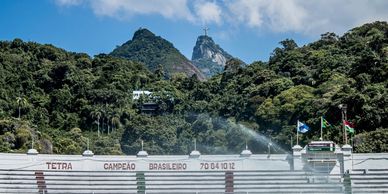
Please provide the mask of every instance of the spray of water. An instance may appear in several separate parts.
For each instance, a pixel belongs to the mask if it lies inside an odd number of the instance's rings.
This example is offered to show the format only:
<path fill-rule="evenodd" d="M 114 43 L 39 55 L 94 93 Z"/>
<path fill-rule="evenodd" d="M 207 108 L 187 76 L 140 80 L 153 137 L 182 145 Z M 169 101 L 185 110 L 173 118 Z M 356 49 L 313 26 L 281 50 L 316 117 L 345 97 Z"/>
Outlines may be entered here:
<path fill-rule="evenodd" d="M 250 129 L 247 127 L 241 124 L 238 124 L 239 128 L 243 133 L 252 138 L 257 142 L 263 145 L 263 146 L 267 146 L 271 148 L 268 149 L 272 149 L 278 153 L 287 153 L 285 150 L 275 143 L 273 142 L 267 137 L 254 131 L 255 130 Z"/>

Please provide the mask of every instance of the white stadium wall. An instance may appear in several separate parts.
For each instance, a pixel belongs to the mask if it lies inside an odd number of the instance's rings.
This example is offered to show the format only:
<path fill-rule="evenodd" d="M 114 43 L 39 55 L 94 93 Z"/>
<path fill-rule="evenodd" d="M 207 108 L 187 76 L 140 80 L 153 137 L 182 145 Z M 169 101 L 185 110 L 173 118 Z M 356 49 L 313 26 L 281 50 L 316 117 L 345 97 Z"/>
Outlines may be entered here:
<path fill-rule="evenodd" d="M 269 158 L 265 155 L 252 155 L 249 157 L 241 157 L 238 155 L 203 155 L 198 158 L 190 158 L 189 155 L 152 156 L 145 157 L 127 156 L 92 156 L 60 155 L 50 155 L 40 154 L 36 155 L 18 154 L 0 154 L 0 169 L 7 169 L 32 170 L 79 171 L 162 171 L 239 171 L 262 170 L 290 170 L 290 163 L 286 155 L 273 155 Z"/>
<path fill-rule="evenodd" d="M 381 193 L 388 192 L 388 154 L 384 153 L 374 154 L 351 154 L 351 152 L 341 151 L 327 154 L 308 154 L 302 149 L 290 155 L 285 154 L 259 155 L 252 154 L 230 155 L 199 155 L 173 155 L 105 156 L 91 155 L 87 156 L 75 155 L 18 154 L 0 153 L 0 194 L 23 193 L 106 193 L 170 193 L 190 194 L 221 193 L 356 193 Z"/>

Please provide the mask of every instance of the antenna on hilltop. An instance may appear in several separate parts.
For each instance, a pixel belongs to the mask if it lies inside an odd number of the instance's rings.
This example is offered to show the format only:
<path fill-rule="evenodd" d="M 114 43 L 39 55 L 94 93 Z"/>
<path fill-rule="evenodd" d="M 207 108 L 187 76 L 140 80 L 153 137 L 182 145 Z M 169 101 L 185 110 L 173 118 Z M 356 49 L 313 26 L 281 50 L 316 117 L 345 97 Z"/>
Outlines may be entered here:
<path fill-rule="evenodd" d="M 205 33 L 205 36 L 207 36 L 209 29 L 210 28 L 206 27 L 203 29 Z"/>

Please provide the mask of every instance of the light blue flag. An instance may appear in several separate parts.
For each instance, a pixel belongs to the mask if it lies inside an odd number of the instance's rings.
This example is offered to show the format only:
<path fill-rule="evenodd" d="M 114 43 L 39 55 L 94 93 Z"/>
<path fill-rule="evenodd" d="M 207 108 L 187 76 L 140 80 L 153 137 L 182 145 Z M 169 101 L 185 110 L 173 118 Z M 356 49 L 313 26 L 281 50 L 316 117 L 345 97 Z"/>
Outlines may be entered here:
<path fill-rule="evenodd" d="M 307 124 L 300 122 L 298 119 L 297 124 L 297 131 L 301 133 L 305 133 L 311 129 L 306 125 Z"/>

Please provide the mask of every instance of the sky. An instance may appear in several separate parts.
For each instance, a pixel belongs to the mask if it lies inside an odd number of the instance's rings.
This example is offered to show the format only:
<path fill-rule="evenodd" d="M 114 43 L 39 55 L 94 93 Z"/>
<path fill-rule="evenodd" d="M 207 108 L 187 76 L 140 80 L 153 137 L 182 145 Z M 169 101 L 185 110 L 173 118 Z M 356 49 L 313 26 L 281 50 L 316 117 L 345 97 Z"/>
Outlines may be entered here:
<path fill-rule="evenodd" d="M 258 60 L 267 61 L 275 48 L 280 47 L 279 42 L 285 39 L 292 39 L 300 46 L 310 43 L 319 39 L 322 33 L 331 32 L 341 35 L 350 29 L 369 22 L 377 21 L 388 21 L 388 0 L 382 0 L 34 0 L 0 0 L 0 40 L 10 41 L 16 38 L 20 38 L 25 41 L 31 41 L 46 44 L 51 44 L 69 51 L 86 53 L 92 56 L 101 53 L 110 53 L 113 49 L 131 39 L 135 31 L 140 28 L 146 28 L 169 41 L 190 60 L 197 37 L 204 34 L 204 27 L 210 28 L 208 34 L 219 45 L 230 54 L 241 59 L 248 64 Z"/>

